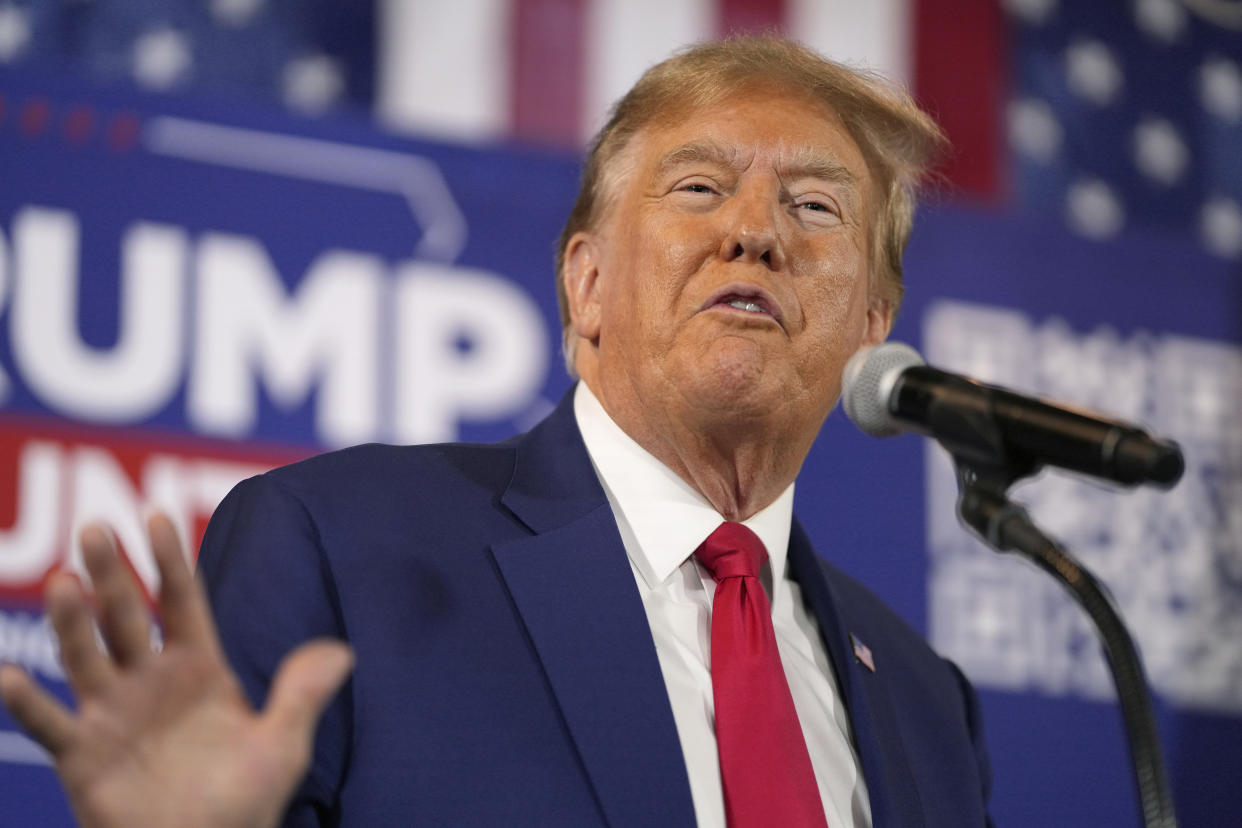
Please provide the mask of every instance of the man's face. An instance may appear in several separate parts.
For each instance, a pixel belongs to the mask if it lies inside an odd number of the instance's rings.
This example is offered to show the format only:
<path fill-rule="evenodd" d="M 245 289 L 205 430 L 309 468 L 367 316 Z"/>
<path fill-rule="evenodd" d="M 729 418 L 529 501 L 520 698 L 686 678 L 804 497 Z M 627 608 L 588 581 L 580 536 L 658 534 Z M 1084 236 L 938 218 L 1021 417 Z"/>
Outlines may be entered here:
<path fill-rule="evenodd" d="M 613 413 L 622 405 L 642 413 L 671 401 L 726 420 L 760 419 L 780 409 L 814 434 L 838 398 L 844 362 L 862 345 L 882 341 L 891 322 L 887 305 L 871 299 L 868 287 L 869 229 L 873 206 L 872 182 L 861 152 L 835 114 L 817 101 L 764 88 L 739 92 L 710 107 L 681 114 L 676 123 L 645 128 L 632 139 L 611 172 L 622 171 L 599 227 L 570 243 L 567 272 L 576 333 L 597 346 L 578 364 L 585 379 Z"/>

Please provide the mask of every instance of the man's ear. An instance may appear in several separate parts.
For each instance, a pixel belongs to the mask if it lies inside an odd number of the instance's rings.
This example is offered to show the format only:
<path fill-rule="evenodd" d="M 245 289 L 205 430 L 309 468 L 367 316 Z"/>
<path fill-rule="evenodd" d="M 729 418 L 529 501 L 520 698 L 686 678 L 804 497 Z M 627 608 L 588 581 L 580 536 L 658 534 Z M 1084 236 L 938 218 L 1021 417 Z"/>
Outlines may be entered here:
<path fill-rule="evenodd" d="M 593 342 L 598 341 L 601 313 L 599 259 L 599 239 L 592 233 L 580 231 L 572 236 L 566 247 L 562 277 L 573 331 L 578 337 Z"/>
<path fill-rule="evenodd" d="M 869 303 L 862 345 L 866 346 L 879 344 L 885 340 L 890 332 L 894 320 L 893 305 L 889 300 L 874 296 Z"/>

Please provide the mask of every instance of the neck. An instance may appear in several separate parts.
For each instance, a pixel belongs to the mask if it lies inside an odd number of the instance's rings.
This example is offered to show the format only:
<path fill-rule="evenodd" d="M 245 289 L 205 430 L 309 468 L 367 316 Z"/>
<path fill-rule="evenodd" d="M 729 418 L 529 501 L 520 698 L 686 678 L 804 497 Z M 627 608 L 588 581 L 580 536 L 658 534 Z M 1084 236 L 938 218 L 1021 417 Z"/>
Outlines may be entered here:
<path fill-rule="evenodd" d="M 611 418 L 624 432 L 701 494 L 726 520 L 742 522 L 773 503 L 796 477 L 813 440 L 814 431 L 781 421 L 777 405 L 755 414 L 707 409 L 675 400 L 645 401 L 594 382 L 591 376 L 583 379 Z"/>

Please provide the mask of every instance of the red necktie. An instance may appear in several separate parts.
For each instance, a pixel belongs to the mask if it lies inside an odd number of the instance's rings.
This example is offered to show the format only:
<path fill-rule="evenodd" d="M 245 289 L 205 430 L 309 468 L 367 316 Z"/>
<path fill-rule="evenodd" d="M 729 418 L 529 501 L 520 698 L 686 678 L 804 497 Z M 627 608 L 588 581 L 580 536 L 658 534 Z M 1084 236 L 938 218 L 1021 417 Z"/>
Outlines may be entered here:
<path fill-rule="evenodd" d="M 826 828 L 826 820 L 807 748 L 778 652 L 768 600 L 757 574 L 767 555 L 761 540 L 748 528 L 735 522 L 723 522 L 695 552 L 695 556 L 712 574 L 717 583 L 713 604 L 711 630 L 711 660 L 716 730 L 728 828 L 808 827 Z"/>

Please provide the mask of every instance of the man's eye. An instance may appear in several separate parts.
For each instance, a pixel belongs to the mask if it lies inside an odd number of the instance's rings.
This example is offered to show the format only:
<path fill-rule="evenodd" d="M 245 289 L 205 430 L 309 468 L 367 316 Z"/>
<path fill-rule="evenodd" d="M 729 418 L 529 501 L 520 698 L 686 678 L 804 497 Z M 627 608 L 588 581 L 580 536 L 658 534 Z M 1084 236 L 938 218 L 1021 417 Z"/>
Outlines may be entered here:
<path fill-rule="evenodd" d="M 706 184 L 696 183 L 691 183 L 682 186 L 681 191 L 704 194 L 709 194 L 713 192 L 712 188 Z"/>
<path fill-rule="evenodd" d="M 803 209 L 820 212 L 832 212 L 831 208 L 827 205 L 821 202 L 815 201 L 808 201 L 797 204 L 798 209 Z"/>

